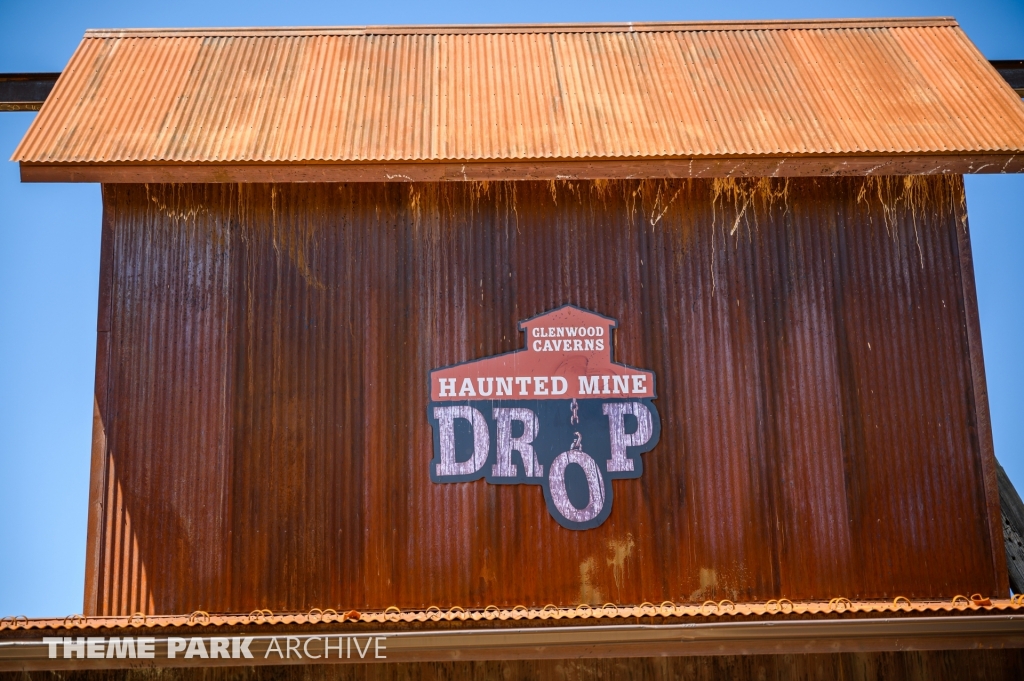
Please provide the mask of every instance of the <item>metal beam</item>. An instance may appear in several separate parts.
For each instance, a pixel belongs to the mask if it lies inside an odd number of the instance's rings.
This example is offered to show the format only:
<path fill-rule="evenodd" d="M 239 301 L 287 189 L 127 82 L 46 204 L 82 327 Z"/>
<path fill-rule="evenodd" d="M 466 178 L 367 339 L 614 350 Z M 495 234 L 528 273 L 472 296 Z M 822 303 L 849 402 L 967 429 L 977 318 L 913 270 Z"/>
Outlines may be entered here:
<path fill-rule="evenodd" d="M 39 110 L 60 76 L 59 73 L 16 73 L 0 74 L 0 111 L 32 111 Z"/>
<path fill-rule="evenodd" d="M 1024 97 L 1024 60 L 991 60 L 990 63 L 1010 85 L 1019 96 Z"/>
<path fill-rule="evenodd" d="M 0 111 L 30 111 L 39 110 L 56 83 L 60 73 L 0 73 Z M 1024 60 L 992 60 L 990 63 L 1020 96 L 1024 97 Z"/>

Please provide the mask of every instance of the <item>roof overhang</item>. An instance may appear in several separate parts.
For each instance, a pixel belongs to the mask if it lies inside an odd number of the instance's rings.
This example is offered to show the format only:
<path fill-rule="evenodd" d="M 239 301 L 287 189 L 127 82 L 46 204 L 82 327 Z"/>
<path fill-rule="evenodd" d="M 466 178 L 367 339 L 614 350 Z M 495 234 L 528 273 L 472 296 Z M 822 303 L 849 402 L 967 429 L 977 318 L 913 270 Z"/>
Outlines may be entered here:
<path fill-rule="evenodd" d="M 378 182 L 437 182 L 460 181 L 631 179 L 648 178 L 782 177 L 1010 173 L 1024 172 L 1024 154 L 983 154 L 941 155 L 893 156 L 818 156 L 775 158 L 689 158 L 650 160 L 622 160 L 600 159 L 585 160 L 427 162 L 407 163 L 175 163 L 20 163 L 21 181 L 26 182 L 174 183 Z"/>
<path fill-rule="evenodd" d="M 951 18 L 690 23 L 94 30 L 87 33 L 14 155 L 25 181 L 166 182 L 418 181 L 595 179 L 1021 172 L 1024 153 L 1024 103 Z"/>

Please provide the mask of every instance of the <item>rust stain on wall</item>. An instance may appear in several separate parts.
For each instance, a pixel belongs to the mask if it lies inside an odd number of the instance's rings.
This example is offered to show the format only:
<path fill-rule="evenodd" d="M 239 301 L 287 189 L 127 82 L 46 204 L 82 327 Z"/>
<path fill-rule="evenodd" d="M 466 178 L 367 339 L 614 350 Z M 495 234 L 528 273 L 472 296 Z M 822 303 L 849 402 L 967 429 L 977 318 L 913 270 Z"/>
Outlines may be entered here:
<path fill-rule="evenodd" d="M 577 599 L 579 603 L 584 604 L 599 605 L 605 602 L 604 596 L 600 589 L 600 584 L 594 584 L 598 577 L 594 574 L 597 570 L 597 561 L 592 555 L 579 564 L 579 593 Z"/>
<path fill-rule="evenodd" d="M 714 600 L 717 595 L 717 575 L 715 570 L 711 568 L 701 568 L 699 572 L 699 588 L 690 594 L 689 600 L 694 601 Z"/>
<path fill-rule="evenodd" d="M 621 593 L 624 581 L 627 575 L 628 562 L 632 555 L 635 544 L 633 537 L 631 533 L 627 533 L 624 539 L 612 539 L 608 540 L 609 557 L 606 564 L 612 568 L 614 581 L 617 591 Z"/>

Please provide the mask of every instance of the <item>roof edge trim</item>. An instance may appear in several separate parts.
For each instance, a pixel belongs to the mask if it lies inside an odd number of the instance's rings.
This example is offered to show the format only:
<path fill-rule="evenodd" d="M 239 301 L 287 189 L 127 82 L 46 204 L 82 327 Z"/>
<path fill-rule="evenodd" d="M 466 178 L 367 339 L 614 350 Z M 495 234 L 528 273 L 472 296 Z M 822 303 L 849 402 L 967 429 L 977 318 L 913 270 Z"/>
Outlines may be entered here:
<path fill-rule="evenodd" d="M 128 162 L 90 163 L 20 163 L 22 182 L 176 183 L 401 182 L 499 181 L 506 180 L 566 180 L 749 177 L 795 177 L 952 174 L 996 174 L 1024 172 L 1024 156 L 1020 152 L 955 154 L 821 155 L 802 157 L 743 157 L 659 159 L 524 160 L 520 161 L 344 163 L 327 162 L 275 163 L 134 163 Z"/>
<path fill-rule="evenodd" d="M 850 29 L 857 28 L 934 27 L 958 27 L 957 21 L 951 17 L 909 17 L 903 18 L 806 19 L 794 20 L 670 22 L 586 23 L 487 24 L 441 25 L 383 25 L 349 26 L 172 28 L 88 29 L 83 38 L 145 38 L 199 36 L 247 36 L 260 37 L 333 35 L 402 35 L 449 34 L 540 33 L 642 32 L 770 30 Z"/>

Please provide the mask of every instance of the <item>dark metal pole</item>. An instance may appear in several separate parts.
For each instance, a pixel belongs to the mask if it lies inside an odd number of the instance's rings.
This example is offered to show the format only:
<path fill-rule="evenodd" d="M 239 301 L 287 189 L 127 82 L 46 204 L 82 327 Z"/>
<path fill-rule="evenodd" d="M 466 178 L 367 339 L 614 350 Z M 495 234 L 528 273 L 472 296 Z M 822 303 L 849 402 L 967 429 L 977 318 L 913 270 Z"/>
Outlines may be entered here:
<path fill-rule="evenodd" d="M 1019 96 L 1024 97 L 1024 60 L 991 60 L 990 62 L 993 66 L 1015 91 Z"/>
<path fill-rule="evenodd" d="M 30 111 L 39 110 L 61 73 L 14 73 L 4 74 L 0 73 L 0 111 Z M 1024 97 L 1024 60 L 994 60 L 990 63 L 1020 96 Z"/>
<path fill-rule="evenodd" d="M 39 110 L 56 83 L 60 73 L 11 73 L 9 74 L 0 74 L 0 111 L 30 111 Z"/>

